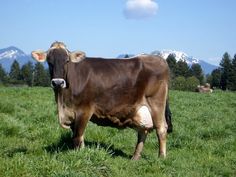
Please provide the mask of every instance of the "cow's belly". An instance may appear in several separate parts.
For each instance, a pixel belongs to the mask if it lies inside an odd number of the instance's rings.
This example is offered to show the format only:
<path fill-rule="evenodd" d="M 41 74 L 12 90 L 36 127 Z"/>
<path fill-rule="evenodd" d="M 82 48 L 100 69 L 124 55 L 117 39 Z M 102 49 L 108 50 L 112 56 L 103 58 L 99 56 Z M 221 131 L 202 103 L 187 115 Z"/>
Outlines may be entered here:
<path fill-rule="evenodd" d="M 120 129 L 128 127 L 136 129 L 146 129 L 148 130 L 153 128 L 153 123 L 150 110 L 148 107 L 149 106 L 142 105 L 127 114 L 123 113 L 123 115 L 122 116 L 122 111 L 112 115 L 107 114 L 109 115 L 103 114 L 105 115 L 98 114 L 94 114 L 90 120 L 98 125 L 102 126 L 106 126 L 115 127 Z"/>

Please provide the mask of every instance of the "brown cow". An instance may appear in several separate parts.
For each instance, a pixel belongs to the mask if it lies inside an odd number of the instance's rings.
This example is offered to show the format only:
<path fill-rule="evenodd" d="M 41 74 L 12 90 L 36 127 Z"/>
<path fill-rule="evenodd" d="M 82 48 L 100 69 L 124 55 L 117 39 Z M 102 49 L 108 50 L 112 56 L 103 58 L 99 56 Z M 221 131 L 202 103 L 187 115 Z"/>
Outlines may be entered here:
<path fill-rule="evenodd" d="M 200 85 L 197 86 L 197 92 L 204 93 L 211 93 L 214 91 L 210 88 L 210 84 L 208 83 L 207 82 L 204 86 Z"/>
<path fill-rule="evenodd" d="M 40 50 L 32 51 L 32 57 L 40 62 L 47 61 L 49 66 L 51 80 L 51 84 L 55 93 L 55 97 L 58 107 L 58 112 L 60 125 L 64 128 L 71 128 L 73 132 L 73 140 L 75 148 L 79 148 L 84 146 L 84 131 L 89 120 L 99 125 L 120 128 L 130 127 L 138 131 L 138 140 L 134 154 L 132 159 L 137 160 L 141 156 L 141 152 L 147 135 L 150 130 L 155 129 L 159 142 L 159 155 L 165 157 L 166 155 L 166 140 L 168 124 L 172 130 L 171 124 L 170 113 L 167 100 L 168 92 L 169 69 L 165 60 L 157 56 L 143 55 L 137 56 L 130 59 L 114 59 L 92 58 L 87 58 L 84 52 L 77 51 L 71 53 L 62 42 L 54 42 L 46 53 Z"/>

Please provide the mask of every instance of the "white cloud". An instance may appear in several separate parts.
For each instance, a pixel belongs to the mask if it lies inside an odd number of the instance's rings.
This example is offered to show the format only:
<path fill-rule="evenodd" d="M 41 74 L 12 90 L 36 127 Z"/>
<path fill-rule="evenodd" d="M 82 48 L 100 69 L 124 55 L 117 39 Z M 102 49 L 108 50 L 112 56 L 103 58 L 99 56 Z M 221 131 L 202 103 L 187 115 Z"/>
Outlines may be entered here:
<path fill-rule="evenodd" d="M 126 5 L 124 10 L 124 14 L 127 19 L 144 19 L 152 17 L 156 15 L 158 10 L 158 4 L 153 0 L 127 0 Z"/>

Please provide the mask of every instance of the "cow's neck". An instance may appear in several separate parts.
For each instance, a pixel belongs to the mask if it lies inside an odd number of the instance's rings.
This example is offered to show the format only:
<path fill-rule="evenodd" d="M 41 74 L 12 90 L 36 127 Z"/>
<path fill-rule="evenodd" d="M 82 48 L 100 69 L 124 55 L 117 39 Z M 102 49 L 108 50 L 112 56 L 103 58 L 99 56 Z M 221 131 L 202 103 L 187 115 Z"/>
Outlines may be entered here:
<path fill-rule="evenodd" d="M 68 89 L 61 89 L 56 92 L 55 93 L 56 102 L 59 104 L 69 107 L 70 107 L 70 99 L 69 101 L 70 97 L 70 90 Z"/>

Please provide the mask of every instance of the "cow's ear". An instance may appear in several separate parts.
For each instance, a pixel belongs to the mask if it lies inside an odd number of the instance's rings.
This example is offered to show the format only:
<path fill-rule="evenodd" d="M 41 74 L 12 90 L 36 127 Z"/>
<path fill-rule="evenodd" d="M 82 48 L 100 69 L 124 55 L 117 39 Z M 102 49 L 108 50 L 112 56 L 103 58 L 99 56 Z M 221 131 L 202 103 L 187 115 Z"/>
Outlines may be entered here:
<path fill-rule="evenodd" d="M 84 52 L 80 51 L 76 51 L 71 53 L 70 54 L 70 58 L 71 62 L 77 63 L 86 58 L 86 54 Z"/>
<path fill-rule="evenodd" d="M 32 59 L 33 57 L 36 61 L 40 62 L 42 62 L 46 61 L 46 56 L 47 56 L 46 52 L 45 52 L 41 50 L 35 50 L 37 51 L 32 51 L 31 53 Z"/>

